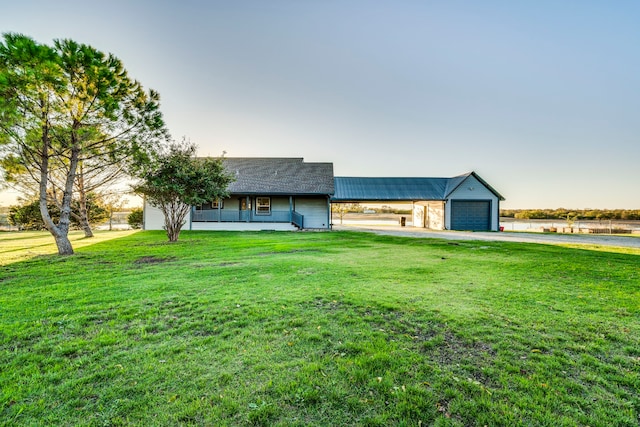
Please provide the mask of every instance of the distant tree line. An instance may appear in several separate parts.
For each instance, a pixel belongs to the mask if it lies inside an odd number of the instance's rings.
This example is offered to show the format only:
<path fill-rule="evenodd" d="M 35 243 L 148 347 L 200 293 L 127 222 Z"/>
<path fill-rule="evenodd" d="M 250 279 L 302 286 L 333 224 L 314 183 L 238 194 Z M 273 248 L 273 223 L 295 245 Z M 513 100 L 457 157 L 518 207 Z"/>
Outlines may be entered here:
<path fill-rule="evenodd" d="M 332 211 L 336 213 L 372 213 L 395 214 L 410 214 L 412 209 L 400 209 L 400 208 L 387 205 L 383 205 L 379 207 L 372 207 L 364 206 L 359 203 L 332 203 Z"/>
<path fill-rule="evenodd" d="M 403 214 L 409 214 L 412 212 L 411 209 L 401 209 L 396 207 L 385 205 L 380 206 L 382 207 L 376 208 L 367 208 L 368 210 L 372 210 L 376 212 L 376 213 L 380 213 Z"/>
<path fill-rule="evenodd" d="M 557 209 L 530 209 L 500 210 L 500 216 L 505 218 L 526 219 L 543 219 L 576 220 L 640 220 L 640 210 L 632 210 L 620 209 L 610 210 L 588 209 L 576 210 L 559 208 Z"/>

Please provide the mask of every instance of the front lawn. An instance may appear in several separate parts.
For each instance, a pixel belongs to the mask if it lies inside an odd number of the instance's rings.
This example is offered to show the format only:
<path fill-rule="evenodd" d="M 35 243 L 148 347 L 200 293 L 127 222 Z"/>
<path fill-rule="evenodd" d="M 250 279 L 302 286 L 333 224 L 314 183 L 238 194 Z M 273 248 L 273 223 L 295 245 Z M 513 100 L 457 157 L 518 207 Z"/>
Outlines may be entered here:
<path fill-rule="evenodd" d="M 529 244 L 401 238 L 354 232 L 293 233 L 183 232 L 180 242 L 169 245 L 163 232 L 128 233 L 99 235 L 97 244 L 85 239 L 71 258 L 51 255 L 0 252 L 0 422 L 4 425 L 225 425 L 500 426 L 637 426 L 640 421 L 640 254 Z M 0 245 L 14 238 L 20 234 L 2 233 Z M 33 235 L 25 243 L 38 242 Z"/>

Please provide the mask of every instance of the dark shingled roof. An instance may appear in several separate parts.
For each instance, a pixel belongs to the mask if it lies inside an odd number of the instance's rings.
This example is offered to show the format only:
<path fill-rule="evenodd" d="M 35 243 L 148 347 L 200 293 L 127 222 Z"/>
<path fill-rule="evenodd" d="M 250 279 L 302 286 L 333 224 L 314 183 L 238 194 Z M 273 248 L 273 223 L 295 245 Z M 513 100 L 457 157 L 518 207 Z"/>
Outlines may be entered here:
<path fill-rule="evenodd" d="M 370 201 L 408 201 L 431 200 L 445 200 L 468 176 L 473 176 L 481 182 L 501 200 L 505 199 L 474 172 L 450 178 L 396 177 L 335 177 L 335 193 L 331 200 L 337 202 Z"/>
<path fill-rule="evenodd" d="M 228 191 L 235 194 L 278 195 L 333 195 L 334 188 L 333 163 L 307 163 L 301 158 L 224 158 L 223 163 L 227 171 L 234 175 L 236 180 L 229 185 Z"/>

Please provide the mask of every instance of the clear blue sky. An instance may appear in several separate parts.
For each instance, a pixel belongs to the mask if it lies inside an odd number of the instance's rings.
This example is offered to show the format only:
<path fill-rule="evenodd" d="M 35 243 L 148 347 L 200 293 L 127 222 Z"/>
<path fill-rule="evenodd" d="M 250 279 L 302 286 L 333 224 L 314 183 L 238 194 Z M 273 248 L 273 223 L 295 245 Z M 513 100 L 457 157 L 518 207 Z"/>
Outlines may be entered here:
<path fill-rule="evenodd" d="M 503 208 L 640 208 L 640 1 L 539 0 L 521 1 L 377 1 L 373 0 L 139 1 L 23 1 L 4 4 L 0 14 L 0 31 L 21 32 L 47 44 L 56 38 L 72 38 L 122 58 L 128 72 L 145 86 L 159 91 L 167 124 L 174 138 L 188 137 L 200 146 L 200 155 L 304 157 L 308 161 L 333 161 L 336 176 L 452 176 L 474 170 L 506 197 Z"/>

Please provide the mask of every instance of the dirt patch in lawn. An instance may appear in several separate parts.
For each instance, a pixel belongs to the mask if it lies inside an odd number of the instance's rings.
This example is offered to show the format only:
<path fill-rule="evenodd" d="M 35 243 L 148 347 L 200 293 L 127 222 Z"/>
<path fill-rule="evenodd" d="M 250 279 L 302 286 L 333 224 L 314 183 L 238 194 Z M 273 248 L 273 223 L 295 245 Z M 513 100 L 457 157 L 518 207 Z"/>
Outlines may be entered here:
<path fill-rule="evenodd" d="M 155 264 L 169 262 L 175 260 L 175 257 L 168 257 L 148 256 L 144 256 L 139 258 L 134 261 L 134 264 L 138 265 L 142 265 Z"/>

